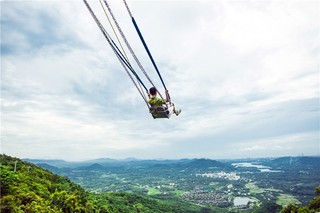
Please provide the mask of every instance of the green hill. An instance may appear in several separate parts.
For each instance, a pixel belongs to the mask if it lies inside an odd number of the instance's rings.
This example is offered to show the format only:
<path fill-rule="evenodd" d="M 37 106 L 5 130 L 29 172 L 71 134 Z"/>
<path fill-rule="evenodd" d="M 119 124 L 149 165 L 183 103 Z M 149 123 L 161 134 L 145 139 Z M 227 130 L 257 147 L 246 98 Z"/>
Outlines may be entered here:
<path fill-rule="evenodd" d="M 210 207 L 203 207 L 194 205 L 178 199 L 170 201 L 166 200 L 161 200 L 135 194 L 125 193 L 109 193 L 95 194 L 87 192 L 80 186 L 72 182 L 68 179 L 55 174 L 31 163 L 25 162 L 17 158 L 10 157 L 5 155 L 0 155 L 0 187 L 1 192 L 0 201 L 0 213 L 32 213 L 37 212 L 42 213 L 59 213 L 69 213 L 73 212 L 84 213 L 88 212 L 93 213 L 97 212 L 106 213 L 136 213 L 140 212 L 145 213 L 172 213 L 221 212 Z M 317 187 L 316 196 L 308 205 L 303 207 L 291 204 L 281 210 L 282 213 L 297 212 L 320 212 L 320 187 Z M 206 167 L 221 166 L 212 161 L 201 160 L 193 162 L 193 164 L 200 164 Z M 266 205 L 260 208 L 255 212 L 270 212 L 268 209 L 275 206 Z M 92 165 L 97 169 L 102 167 L 97 164 Z"/>
<path fill-rule="evenodd" d="M 180 200 L 176 201 L 165 201 L 128 193 L 113 193 L 93 194 L 86 191 L 83 188 L 64 177 L 59 176 L 37 166 L 31 163 L 25 162 L 19 159 L 4 155 L 0 155 L 0 166 L 1 170 L 0 181 L 1 189 L 0 206 L 0 212 L 4 213 L 8 212 L 45 212 L 43 213 L 52 212 L 66 213 L 77 212 L 110 212 L 114 213 L 121 212 L 148 212 L 152 213 L 171 212 L 212 212 L 209 208 L 205 208 L 189 204 Z"/>
<path fill-rule="evenodd" d="M 209 168 L 218 170 L 231 171 L 235 168 L 225 163 L 220 162 L 215 160 L 207 159 L 203 159 L 203 158 L 201 159 L 194 159 L 190 162 L 185 165 L 188 169 L 192 169 L 203 170 L 207 171 Z"/>
<path fill-rule="evenodd" d="M 270 164 L 273 168 L 283 169 L 285 170 L 289 170 L 293 168 L 295 169 L 308 170 L 313 170 L 320 171 L 320 157 L 313 157 L 306 156 L 302 157 L 283 157 L 277 158 L 271 161 Z"/>
<path fill-rule="evenodd" d="M 6 212 L 95 212 L 98 208 L 90 194 L 88 193 L 78 185 L 73 183 L 68 179 L 54 174 L 30 163 L 24 162 L 19 159 L 11 157 L 5 155 L 1 155 L 0 167 L 1 169 L 1 212 L 5 213 Z"/>

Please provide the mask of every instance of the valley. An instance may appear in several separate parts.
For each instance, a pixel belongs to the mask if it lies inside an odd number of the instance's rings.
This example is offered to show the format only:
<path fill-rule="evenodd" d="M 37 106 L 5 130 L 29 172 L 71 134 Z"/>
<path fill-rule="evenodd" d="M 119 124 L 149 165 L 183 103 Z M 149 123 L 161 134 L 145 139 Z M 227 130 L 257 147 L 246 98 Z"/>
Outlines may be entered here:
<path fill-rule="evenodd" d="M 220 212 L 244 212 L 258 209 L 265 205 L 271 205 L 278 209 L 291 203 L 306 205 L 315 195 L 315 189 L 320 183 L 320 157 L 284 157 L 273 159 L 268 158 L 262 159 L 223 160 L 219 161 L 208 159 L 155 160 L 138 160 L 134 159 L 122 160 L 99 159 L 95 161 L 77 163 L 63 162 L 56 163 L 45 161 L 29 160 L 55 173 L 66 177 L 90 191 L 97 194 L 108 192 L 129 192 L 167 200 L 185 201 L 194 204 L 219 209 Z"/>

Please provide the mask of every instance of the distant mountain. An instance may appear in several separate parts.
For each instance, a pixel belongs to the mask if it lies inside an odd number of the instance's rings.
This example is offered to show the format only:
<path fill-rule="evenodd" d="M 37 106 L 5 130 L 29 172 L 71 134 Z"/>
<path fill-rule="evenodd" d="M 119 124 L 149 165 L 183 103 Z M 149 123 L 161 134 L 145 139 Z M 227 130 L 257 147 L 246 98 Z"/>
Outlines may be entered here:
<path fill-rule="evenodd" d="M 102 165 L 103 164 L 117 163 L 119 160 L 108 158 L 97 158 L 99 159 L 95 159 L 86 161 L 82 161 L 82 163 L 97 163 Z"/>
<path fill-rule="evenodd" d="M 81 169 L 93 171 L 102 171 L 106 169 L 105 167 L 100 164 L 96 163 L 93 164 L 89 166 L 79 167 L 76 169 Z"/>
<path fill-rule="evenodd" d="M 26 161 L 36 164 L 51 171 L 58 173 L 59 169 L 64 168 L 69 168 L 78 169 L 85 170 L 83 169 L 94 170 L 103 170 L 107 168 L 138 167 L 150 167 L 157 166 L 158 168 L 163 167 L 167 167 L 185 169 L 207 169 L 209 168 L 214 169 L 233 170 L 233 167 L 229 163 L 208 159 L 184 159 L 170 160 L 166 159 L 162 160 L 142 160 L 130 158 L 121 160 L 117 160 L 108 158 L 101 158 L 92 160 L 77 162 L 69 162 L 62 160 L 48 160 L 30 159 L 26 159 Z"/>
<path fill-rule="evenodd" d="M 312 157 L 307 156 L 303 157 L 282 157 L 274 159 L 269 162 L 270 166 L 274 168 L 283 169 L 287 170 L 291 168 L 299 169 L 304 170 L 315 169 L 319 171 L 320 171 L 320 157 Z"/>
<path fill-rule="evenodd" d="M 37 165 L 44 164 L 50 165 L 59 168 L 69 168 L 86 167 L 96 163 L 102 165 L 114 165 L 118 163 L 118 160 L 107 158 L 98 158 L 100 159 L 96 159 L 84 161 L 78 161 L 72 162 L 61 160 L 34 159 L 22 159 L 25 160 L 25 161 L 33 163 Z"/>
<path fill-rule="evenodd" d="M 67 178 L 56 175 L 51 172 L 39 167 L 32 163 L 23 161 L 19 159 L 4 155 L 0 155 L 0 187 L 1 192 L 0 203 L 0 212 L 51 212 L 55 213 L 62 212 L 100 212 L 111 213 L 134 212 L 144 212 L 161 213 L 168 212 L 183 213 L 212 212 L 209 208 L 193 205 L 184 201 L 172 201 L 156 199 L 130 193 L 112 193 L 92 194 L 86 191 L 80 186 L 72 182 Z M 102 169 L 102 165 L 96 163 L 89 166 L 92 169 Z M 38 162 L 42 166 L 51 169 L 59 169 L 59 168 L 46 164 Z"/>
<path fill-rule="evenodd" d="M 133 165 L 146 166 L 163 165 L 167 165 L 180 164 L 188 162 L 189 162 L 193 161 L 189 159 L 190 160 L 139 160 L 128 162 L 127 164 Z"/>
<path fill-rule="evenodd" d="M 58 167 L 52 166 L 48 164 L 44 163 L 38 163 L 40 164 L 35 164 L 38 166 L 42 168 L 50 171 L 56 174 L 57 174 L 61 171 L 60 170 Z"/>
<path fill-rule="evenodd" d="M 234 170 L 234 167 L 229 165 L 230 164 L 220 162 L 215 160 L 207 159 L 193 159 L 192 161 L 185 164 L 184 166 L 189 169 L 193 169 L 206 170 L 210 169 L 219 170 L 224 170 L 228 171 L 230 170 Z"/>
<path fill-rule="evenodd" d="M 28 159 L 23 159 L 24 161 L 29 162 L 35 164 L 45 164 L 50 165 L 56 167 L 66 167 L 70 164 L 66 161 L 57 159 L 32 159 L 26 158 Z"/>
<path fill-rule="evenodd" d="M 106 158 L 98 158 L 100 159 L 96 159 L 84 161 L 70 162 L 62 160 L 54 160 L 48 159 L 50 160 L 42 159 L 24 159 L 25 161 L 39 165 L 41 164 L 45 164 L 59 168 L 84 168 L 92 165 L 93 164 L 100 164 L 101 166 L 108 167 L 115 167 L 136 166 L 150 166 L 163 164 L 184 163 L 192 161 L 190 159 L 172 160 L 155 160 L 151 159 L 145 160 L 141 160 L 133 158 L 119 159 L 121 160 Z"/>
<path fill-rule="evenodd" d="M 101 158 L 87 161 L 75 162 L 69 162 L 62 160 L 52 160 L 30 159 L 24 159 L 27 161 L 38 165 L 49 170 L 59 174 L 59 169 L 63 168 L 67 168 L 95 170 L 102 170 L 116 168 L 121 168 L 150 167 L 157 166 L 157 168 L 172 168 L 194 170 L 204 170 L 208 169 L 232 171 L 234 168 L 231 164 L 231 162 L 225 161 L 219 161 L 208 159 L 189 159 L 167 160 L 142 160 L 130 158 L 121 160 L 117 160 L 108 158 Z M 316 169 L 320 171 L 320 157 L 310 157 L 307 156 L 303 157 L 282 157 L 274 159 L 267 158 L 263 159 L 252 159 L 252 161 L 261 163 L 262 165 L 269 166 L 274 169 L 289 170 L 293 168 L 303 170 Z M 250 160 L 247 159 L 243 162 L 247 162 Z"/>
<path fill-rule="evenodd" d="M 123 161 L 135 161 L 139 160 L 139 159 L 131 157 L 123 159 Z"/>

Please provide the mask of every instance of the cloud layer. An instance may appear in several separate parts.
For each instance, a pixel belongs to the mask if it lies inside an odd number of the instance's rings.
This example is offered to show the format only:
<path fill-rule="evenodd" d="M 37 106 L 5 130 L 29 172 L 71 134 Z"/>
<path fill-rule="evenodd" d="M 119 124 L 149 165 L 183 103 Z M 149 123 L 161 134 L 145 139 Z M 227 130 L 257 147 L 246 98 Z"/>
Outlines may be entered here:
<path fill-rule="evenodd" d="M 319 1 L 132 1 L 128 2 L 177 106 L 182 108 L 182 115 L 168 120 L 153 120 L 141 98 L 128 78 L 83 3 L 75 1 L 1 1 L 1 152 L 19 157 L 42 158 L 60 158 L 68 160 L 79 160 L 103 157 L 120 158 L 130 157 L 145 158 L 171 158 L 194 157 L 226 158 L 259 157 L 307 154 L 312 155 L 320 153 L 319 126 Z M 161 85 L 134 30 L 130 19 L 121 1 L 110 1 L 111 6 L 135 52 L 156 84 Z M 98 1 L 88 1 L 110 34 L 110 29 Z"/>

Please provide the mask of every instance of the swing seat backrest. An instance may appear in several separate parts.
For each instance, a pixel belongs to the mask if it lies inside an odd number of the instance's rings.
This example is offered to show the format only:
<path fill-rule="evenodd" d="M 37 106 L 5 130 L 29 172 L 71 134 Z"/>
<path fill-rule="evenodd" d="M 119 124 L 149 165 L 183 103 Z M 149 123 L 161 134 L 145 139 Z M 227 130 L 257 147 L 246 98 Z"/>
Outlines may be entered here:
<path fill-rule="evenodd" d="M 152 115 L 154 119 L 159 118 L 170 118 L 170 114 L 171 115 L 168 109 L 166 108 L 168 107 L 162 106 L 153 106 L 155 107 L 150 107 L 149 110 Z"/>

